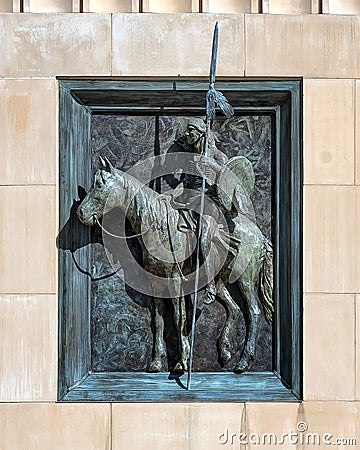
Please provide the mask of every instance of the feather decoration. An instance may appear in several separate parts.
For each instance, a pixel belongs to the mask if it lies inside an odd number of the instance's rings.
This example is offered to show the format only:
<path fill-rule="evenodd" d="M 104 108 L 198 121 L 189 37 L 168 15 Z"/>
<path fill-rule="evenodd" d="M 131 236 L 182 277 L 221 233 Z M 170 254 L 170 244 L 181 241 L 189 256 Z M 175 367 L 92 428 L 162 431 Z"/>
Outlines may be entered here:
<path fill-rule="evenodd" d="M 223 114 L 228 118 L 232 117 L 234 114 L 233 108 L 228 101 L 224 95 L 219 91 L 218 91 L 212 86 L 207 93 L 206 98 L 206 112 L 208 120 L 214 120 L 216 113 L 215 109 L 217 105 Z"/>
<path fill-rule="evenodd" d="M 234 114 L 234 110 L 230 103 L 228 101 L 226 97 L 219 91 L 215 90 L 215 101 L 218 106 L 224 115 L 228 118 L 232 117 Z"/>

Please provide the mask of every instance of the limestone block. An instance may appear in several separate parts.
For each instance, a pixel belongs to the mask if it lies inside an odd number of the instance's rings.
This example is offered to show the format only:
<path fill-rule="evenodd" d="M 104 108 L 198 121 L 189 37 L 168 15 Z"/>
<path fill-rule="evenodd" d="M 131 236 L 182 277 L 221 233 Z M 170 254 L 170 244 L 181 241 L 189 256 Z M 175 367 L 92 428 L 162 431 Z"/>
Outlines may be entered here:
<path fill-rule="evenodd" d="M 304 181 L 309 184 L 354 184 L 354 80 L 304 80 L 304 166 L 305 170 Z"/>
<path fill-rule="evenodd" d="M 83 11 L 86 12 L 108 13 L 119 12 L 139 12 L 139 0 L 83 0 Z"/>
<path fill-rule="evenodd" d="M 357 0 L 323 0 L 322 3 L 323 13 L 338 14 L 360 14 L 360 2 Z"/>
<path fill-rule="evenodd" d="M 189 413 L 189 406 L 185 404 L 172 403 L 152 403 L 148 404 L 140 403 L 114 403 L 112 409 L 112 433 L 113 450 L 121 450 L 124 448 L 135 450 L 141 450 L 145 448 L 161 450 L 182 450 L 188 447 L 187 425 Z"/>
<path fill-rule="evenodd" d="M 13 0 L 12 3 L 13 7 L 12 5 L 12 11 L 15 12 L 21 12 L 21 0 Z M 8 0 L 3 0 L 6 1 Z"/>
<path fill-rule="evenodd" d="M 355 109 L 356 107 L 355 114 L 355 130 L 356 150 L 356 154 L 355 158 L 356 164 L 355 168 L 356 172 L 356 178 L 355 176 L 357 186 L 358 185 L 360 184 L 360 81 L 356 79 L 356 89 L 355 93 L 356 103 Z"/>
<path fill-rule="evenodd" d="M 341 449 L 357 448 L 360 437 L 360 430 L 358 426 L 360 417 L 360 411 L 359 404 L 352 402 L 339 401 L 327 402 L 306 402 L 302 405 L 299 405 L 299 410 L 302 412 L 300 421 L 307 425 L 307 431 L 303 433 L 305 446 L 306 449 L 315 448 L 324 449 L 334 447 Z"/>
<path fill-rule="evenodd" d="M 113 434 L 112 438 L 113 450 L 120 450 L 124 448 L 135 450 L 147 448 L 160 450 L 192 448 L 199 450 L 209 450 L 222 448 L 223 446 L 218 437 L 228 429 L 238 429 L 245 424 L 244 409 L 244 404 L 206 404 L 157 403 L 153 404 L 113 404 Z"/>
<path fill-rule="evenodd" d="M 0 79 L 0 133 L 1 137 L 0 144 L 0 185 L 21 184 L 56 184 L 56 81 L 52 79 L 30 79 L 16 80 Z"/>
<path fill-rule="evenodd" d="M 240 2 L 237 0 L 207 0 L 203 1 L 203 5 L 202 12 L 221 13 L 245 13 L 256 12 L 252 10 L 252 4 L 251 0 L 244 0 Z"/>
<path fill-rule="evenodd" d="M 344 449 L 349 447 L 354 448 L 355 444 L 350 441 L 341 445 L 341 439 L 358 439 L 357 424 L 359 420 L 359 406 L 353 402 L 306 402 L 304 403 L 283 404 L 269 403 L 250 403 L 246 405 L 247 423 L 247 435 L 249 444 L 246 448 L 252 450 L 258 448 L 264 448 L 268 450 L 282 448 L 300 448 L 304 449 L 319 448 L 323 449 L 333 446 Z M 340 438 L 340 444 L 336 440 Z"/>
<path fill-rule="evenodd" d="M 13 12 L 13 0 L 0 0 L 0 12 Z"/>
<path fill-rule="evenodd" d="M 24 12 L 41 13 L 53 13 L 72 12 L 73 0 L 24 0 Z"/>
<path fill-rule="evenodd" d="M 359 197 L 359 188 L 355 187 L 325 186 L 305 186 L 304 195 L 304 292 L 313 292 L 344 293 L 360 292 L 360 274 L 359 247 L 360 243 L 359 232 L 360 228 Z"/>
<path fill-rule="evenodd" d="M 358 295 L 360 294 L 356 295 L 356 399 L 360 401 L 360 295 Z"/>
<path fill-rule="evenodd" d="M 354 400 L 355 394 L 355 296 L 348 294 L 305 294 L 304 309 L 304 400 Z"/>
<path fill-rule="evenodd" d="M 55 293 L 56 287 L 56 266 L 57 262 L 56 239 L 56 186 L 1 186 L 0 194 L 0 293 L 12 293 L 16 294 L 23 293 Z"/>
<path fill-rule="evenodd" d="M 243 16 L 237 15 L 180 14 L 173 15 L 165 14 L 114 14 L 113 19 L 113 75 L 160 76 L 208 76 L 211 53 L 212 37 L 215 22 L 219 19 L 220 29 L 218 63 L 217 72 L 218 76 L 238 76 L 243 75 L 244 66 L 243 41 Z"/>
<path fill-rule="evenodd" d="M 308 14 L 306 13 L 318 14 L 322 12 L 322 0 L 295 0 L 297 1 L 289 0 L 260 0 L 261 6 L 261 13 L 284 14 Z"/>
<path fill-rule="evenodd" d="M 102 449 L 111 450 L 110 435 L 110 404 L 78 404 L 32 403 L 30 404 L 0 404 L 0 448 L 8 450 L 37 450 L 41 449 L 62 450 L 97 450 Z"/>
<path fill-rule="evenodd" d="M 37 401 L 56 401 L 56 369 L 57 351 L 56 346 L 57 328 L 56 324 L 57 304 L 55 295 L 0 295 L 0 338 L 1 342 L 0 363 L 0 402 Z"/>
<path fill-rule="evenodd" d="M 278 444 L 278 440 L 280 441 L 282 433 L 293 430 L 295 431 L 299 406 L 297 403 L 277 403 L 272 402 L 268 403 L 246 403 L 246 441 L 239 442 L 235 440 L 238 444 L 238 448 L 254 449 L 257 448 L 272 449 L 284 447 L 284 448 L 290 448 L 289 442 L 284 440 L 283 444 Z M 240 435 L 240 441 L 244 437 Z M 247 443 L 246 447 L 243 445 Z M 241 443 L 243 444 L 241 448 Z"/>
<path fill-rule="evenodd" d="M 110 34 L 110 15 L 96 14 L 69 14 L 0 14 L 0 72 L 2 77 L 47 77 L 59 75 L 110 75 L 110 53 L 111 49 Z"/>
<path fill-rule="evenodd" d="M 143 12 L 168 13 L 184 13 L 199 12 L 199 0 L 168 0 L 165 2 L 162 0 L 143 0 Z"/>
<path fill-rule="evenodd" d="M 273 14 L 296 14 L 303 13 L 301 14 L 311 13 L 312 0 L 296 0 L 298 1 L 290 0 L 267 0 L 268 6 L 268 13 Z"/>
<path fill-rule="evenodd" d="M 199 404 L 191 404 L 189 408 L 189 415 L 187 425 L 189 439 L 189 443 L 188 447 L 201 450 L 217 450 L 225 447 L 223 441 L 225 440 L 227 431 L 234 430 L 245 430 L 245 423 L 246 417 L 244 404 L 238 403 L 203 403 Z"/>
<path fill-rule="evenodd" d="M 303 76 L 309 78 L 355 78 L 360 76 L 358 47 L 359 37 L 359 17 L 347 17 L 297 14 L 287 15 L 255 14 L 245 16 L 246 36 L 246 76 Z"/>

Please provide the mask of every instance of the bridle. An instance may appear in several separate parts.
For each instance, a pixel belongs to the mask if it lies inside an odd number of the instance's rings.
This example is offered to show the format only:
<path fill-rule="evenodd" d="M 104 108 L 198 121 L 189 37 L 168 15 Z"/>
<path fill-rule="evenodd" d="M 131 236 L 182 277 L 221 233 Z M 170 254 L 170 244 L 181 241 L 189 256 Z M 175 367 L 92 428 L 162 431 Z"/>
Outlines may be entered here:
<path fill-rule="evenodd" d="M 155 225 L 155 221 L 152 223 L 148 229 L 142 232 L 128 236 L 126 235 L 122 236 L 114 234 L 105 229 L 98 219 L 96 215 L 93 216 L 94 221 L 102 230 L 104 232 L 110 236 L 119 239 L 129 239 L 142 236 L 149 232 L 154 226 Z"/>
<path fill-rule="evenodd" d="M 129 236 L 125 235 L 123 236 L 117 235 L 105 229 L 98 219 L 97 215 L 95 213 L 93 216 L 94 223 L 98 225 L 103 232 L 112 237 L 119 239 L 129 239 L 143 236 L 155 227 L 156 221 L 155 219 L 146 230 Z M 174 262 L 176 265 L 179 273 L 181 277 L 185 282 L 187 279 L 183 273 L 182 269 L 175 255 L 172 239 L 172 234 L 170 229 L 169 218 L 169 210 L 168 208 L 169 204 L 165 203 L 167 214 L 167 228 L 168 236 L 170 247 Z M 116 274 L 120 269 L 111 273 L 98 278 L 94 280 L 90 273 L 81 269 L 73 254 L 73 260 L 77 268 L 83 273 L 91 276 L 92 281 L 98 281 L 109 277 Z"/>

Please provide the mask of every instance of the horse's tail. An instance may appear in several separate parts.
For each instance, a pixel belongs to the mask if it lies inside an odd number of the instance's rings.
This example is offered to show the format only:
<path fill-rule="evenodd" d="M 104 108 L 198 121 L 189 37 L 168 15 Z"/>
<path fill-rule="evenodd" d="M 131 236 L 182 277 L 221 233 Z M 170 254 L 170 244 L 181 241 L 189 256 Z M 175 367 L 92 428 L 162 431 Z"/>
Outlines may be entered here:
<path fill-rule="evenodd" d="M 264 309 L 266 320 L 271 324 L 274 312 L 273 287 L 273 250 L 271 242 L 266 239 L 264 242 L 261 255 L 262 263 L 259 276 L 259 297 Z"/>

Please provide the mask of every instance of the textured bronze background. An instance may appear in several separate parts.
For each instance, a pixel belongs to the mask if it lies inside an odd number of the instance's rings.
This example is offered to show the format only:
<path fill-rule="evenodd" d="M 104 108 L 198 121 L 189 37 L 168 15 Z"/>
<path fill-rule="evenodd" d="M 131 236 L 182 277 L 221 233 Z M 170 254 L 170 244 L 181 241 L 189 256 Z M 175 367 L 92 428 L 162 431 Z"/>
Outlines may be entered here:
<path fill-rule="evenodd" d="M 91 285 L 91 331 L 92 371 L 145 371 L 150 360 L 152 348 L 151 316 L 149 306 L 151 299 L 137 293 L 126 287 L 123 281 L 116 275 L 100 281 L 94 281 Z M 94 115 L 91 124 L 91 154 L 92 174 L 98 167 L 98 155 L 107 156 L 118 169 L 126 170 L 138 161 L 167 151 L 172 144 L 186 129 L 188 118 L 183 116 L 146 116 Z M 246 156 L 253 164 L 256 177 L 256 185 L 253 200 L 258 225 L 266 236 L 271 237 L 272 229 L 272 164 L 271 160 L 273 140 L 272 133 L 272 117 L 268 115 L 237 115 L 234 119 L 217 121 L 213 126 L 220 139 L 218 147 L 230 157 L 237 155 Z M 234 357 L 225 368 L 221 368 L 217 358 L 216 341 L 225 318 L 225 311 L 217 301 L 207 306 L 200 300 L 196 330 L 194 357 L 194 371 L 209 371 L 232 370 L 235 362 L 239 359 L 245 336 L 245 328 L 244 319 L 240 320 L 232 335 L 233 353 Z M 260 327 L 255 360 L 250 371 L 268 371 L 272 369 L 272 328 L 263 320 Z M 100 229 L 92 227 L 92 274 L 95 278 L 112 271 L 102 244 Z M 171 304 L 167 302 L 165 321 L 165 340 L 167 344 L 169 363 L 176 357 L 174 348 L 176 344 L 174 325 L 172 321 Z M 165 182 L 154 183 L 154 188 L 164 192 L 169 188 Z M 140 252 L 139 247 L 134 239 L 130 244 L 136 254 Z M 241 299 L 234 288 L 232 292 L 241 306 Z"/>

